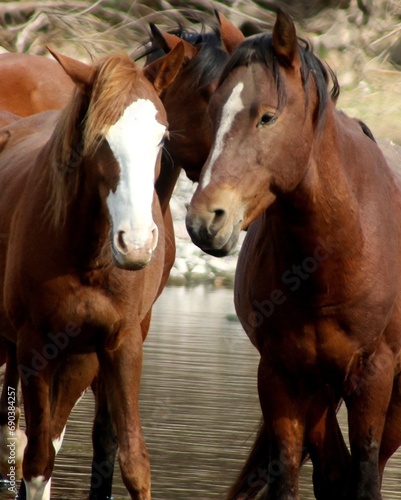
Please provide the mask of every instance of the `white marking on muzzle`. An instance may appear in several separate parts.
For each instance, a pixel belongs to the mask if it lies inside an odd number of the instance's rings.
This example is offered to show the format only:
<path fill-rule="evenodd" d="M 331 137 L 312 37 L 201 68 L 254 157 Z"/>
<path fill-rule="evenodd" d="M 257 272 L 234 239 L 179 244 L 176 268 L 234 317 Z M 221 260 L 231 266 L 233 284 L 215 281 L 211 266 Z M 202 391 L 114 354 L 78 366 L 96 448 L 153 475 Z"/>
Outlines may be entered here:
<path fill-rule="evenodd" d="M 211 156 L 201 182 L 201 188 L 204 189 L 209 184 L 211 177 L 213 166 L 223 150 L 224 146 L 224 139 L 226 135 L 230 130 L 236 116 L 244 107 L 244 105 L 241 99 L 240 95 L 244 87 L 243 82 L 239 82 L 234 88 L 229 98 L 223 107 L 221 121 L 212 149 Z"/>
<path fill-rule="evenodd" d="M 157 243 L 157 230 L 152 215 L 152 204 L 154 189 L 154 181 L 156 160 L 160 150 L 160 144 L 165 132 L 165 126 L 158 122 L 156 118 L 157 110 L 153 102 L 147 99 L 139 99 L 128 106 L 118 121 L 108 129 L 106 137 L 110 147 L 121 168 L 120 178 L 116 191 L 110 193 L 107 199 L 107 203 L 112 223 L 112 242 L 120 241 L 123 245 L 120 249 L 113 247 L 115 257 L 122 262 L 130 259 L 130 252 L 133 256 L 137 250 L 146 247 L 152 252 Z"/>

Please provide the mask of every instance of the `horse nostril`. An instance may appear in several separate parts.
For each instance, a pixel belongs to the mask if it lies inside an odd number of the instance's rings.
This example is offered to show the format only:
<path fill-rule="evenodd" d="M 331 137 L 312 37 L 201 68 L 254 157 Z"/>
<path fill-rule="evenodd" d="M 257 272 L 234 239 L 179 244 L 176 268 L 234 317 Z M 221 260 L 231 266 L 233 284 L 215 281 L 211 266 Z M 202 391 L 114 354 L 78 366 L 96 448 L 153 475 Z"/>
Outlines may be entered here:
<path fill-rule="evenodd" d="M 224 209 L 217 209 L 213 210 L 213 218 L 209 227 L 209 230 L 210 234 L 216 234 L 223 226 L 225 222 L 226 218 L 226 213 Z"/>
<path fill-rule="evenodd" d="M 119 247 L 123 252 L 127 252 L 128 249 L 125 243 L 124 238 L 125 231 L 119 231 L 117 237 L 117 242 Z"/>
<path fill-rule="evenodd" d="M 221 219 L 224 218 L 225 214 L 225 210 L 221 209 L 216 209 L 215 211 L 214 209 L 215 219 L 217 221 Z"/>

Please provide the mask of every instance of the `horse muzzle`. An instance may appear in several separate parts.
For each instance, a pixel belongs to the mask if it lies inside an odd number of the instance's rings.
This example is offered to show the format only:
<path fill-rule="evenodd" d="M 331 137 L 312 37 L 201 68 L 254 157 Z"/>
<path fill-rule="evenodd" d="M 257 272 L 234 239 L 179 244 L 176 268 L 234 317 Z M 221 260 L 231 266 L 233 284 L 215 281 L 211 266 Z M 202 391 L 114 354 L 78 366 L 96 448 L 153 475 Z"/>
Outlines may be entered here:
<path fill-rule="evenodd" d="M 114 233 L 112 237 L 112 249 L 115 265 L 120 268 L 128 270 L 136 270 L 144 268 L 151 260 L 158 241 L 158 230 L 156 224 L 144 235 L 142 230 L 142 237 L 138 237 L 137 232 L 133 230 L 129 231 L 119 230 Z"/>
<path fill-rule="evenodd" d="M 190 205 L 186 217 L 186 224 L 187 230 L 194 244 L 201 248 L 204 252 L 217 257 L 222 257 L 228 255 L 234 248 L 238 240 L 241 228 L 242 219 L 236 223 L 232 223 L 226 212 L 221 209 L 200 213 Z"/>

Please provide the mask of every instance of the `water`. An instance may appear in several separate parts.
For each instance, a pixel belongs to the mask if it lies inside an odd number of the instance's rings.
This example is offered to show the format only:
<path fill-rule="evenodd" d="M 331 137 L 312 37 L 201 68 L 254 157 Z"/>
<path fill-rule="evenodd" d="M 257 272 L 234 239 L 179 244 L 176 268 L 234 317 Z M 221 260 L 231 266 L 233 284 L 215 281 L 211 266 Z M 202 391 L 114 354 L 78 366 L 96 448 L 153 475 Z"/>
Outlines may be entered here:
<path fill-rule="evenodd" d="M 258 355 L 237 322 L 233 321 L 232 290 L 197 288 L 192 289 L 178 288 L 167 288 L 155 307 L 150 332 L 146 341 L 141 396 L 141 413 L 144 432 L 151 459 L 152 473 L 152 500 L 204 500 L 221 499 L 243 463 L 254 438 L 260 415 L 256 386 L 256 373 Z M 93 415 L 93 397 L 88 391 L 71 415 L 63 446 L 57 458 L 53 482 L 52 500 L 84 500 L 88 491 L 91 457 L 91 426 Z M 383 489 L 383 500 L 401 499 L 401 452 L 397 453 L 388 464 Z M 301 485 L 301 499 L 314 499 L 311 486 L 311 466 L 307 463 L 302 470 Z M 115 500 L 128 499 L 117 466 L 113 490 Z M 1 500 L 13 498 L 3 492 L 0 496 Z M 345 415 L 342 411 L 341 420 L 345 427 Z"/>

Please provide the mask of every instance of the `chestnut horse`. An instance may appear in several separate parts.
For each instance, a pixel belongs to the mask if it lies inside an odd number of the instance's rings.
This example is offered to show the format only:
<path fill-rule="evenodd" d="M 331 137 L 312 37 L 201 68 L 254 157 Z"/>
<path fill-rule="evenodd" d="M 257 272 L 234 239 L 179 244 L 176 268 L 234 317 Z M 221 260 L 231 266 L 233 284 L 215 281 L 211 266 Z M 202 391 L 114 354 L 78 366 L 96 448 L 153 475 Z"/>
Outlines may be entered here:
<path fill-rule="evenodd" d="M 2 77 L 0 83 L 0 109 L 5 110 L 22 117 L 28 116 L 43 111 L 62 108 L 67 104 L 74 89 L 74 83 L 55 60 L 41 56 L 16 53 L 6 53 L 0 55 L 0 67 Z"/>
<path fill-rule="evenodd" d="M 380 500 L 380 483 L 386 461 L 401 443 L 401 372 L 400 368 L 401 326 L 400 274 L 401 216 L 401 177 L 387 163 L 380 149 L 365 127 L 335 109 L 338 87 L 335 78 L 311 52 L 307 43 L 297 38 L 294 24 L 287 14 L 279 10 L 272 34 L 261 34 L 244 41 L 230 58 L 209 106 L 211 119 L 214 124 L 214 142 L 187 213 L 187 227 L 194 243 L 208 253 L 224 257 L 233 247 L 242 228 L 247 231 L 238 262 L 235 284 L 235 305 L 243 327 L 260 354 L 258 388 L 264 423 L 246 467 L 254 476 L 242 477 L 230 492 L 230 498 L 254 498 L 255 492 L 268 483 L 263 499 L 299 499 L 299 470 L 305 442 L 314 464 L 315 494 L 319 499 Z M 342 397 L 347 405 L 351 457 L 348 469 L 347 454 L 341 435 L 332 440 L 331 429 L 338 430 L 333 408 Z M 330 75 L 334 83 L 331 99 L 327 88 Z"/>
<path fill-rule="evenodd" d="M 97 357 L 100 367 L 98 377 L 102 385 L 119 444 L 119 461 L 124 482 L 133 499 L 150 499 L 150 467 L 139 419 L 138 398 L 142 358 L 142 323 L 147 317 L 159 288 L 164 268 L 165 238 L 163 218 L 154 187 L 155 180 L 159 174 L 162 144 L 167 133 L 167 116 L 157 93 L 173 80 L 183 61 L 184 49 L 182 44 L 162 59 L 142 71 L 125 55 L 108 57 L 90 66 L 62 55 L 53 53 L 78 88 L 64 111 L 49 111 L 19 120 L 7 127 L 8 139 L 0 156 L 0 231 L 3 236 L 0 249 L 1 275 L 1 333 L 8 343 L 6 372 L 1 403 L 5 405 L 5 395 L 12 389 L 14 401 L 17 384 L 16 366 L 21 377 L 26 423 L 27 444 L 24 452 L 23 475 L 28 499 L 50 498 L 50 477 L 69 411 L 64 408 L 64 421 L 58 420 L 56 429 L 51 417 L 53 401 L 65 366 L 73 356 Z M 90 381 L 80 382 L 84 389 Z"/>
<path fill-rule="evenodd" d="M 165 53 L 174 50 L 179 43 L 184 45 L 184 62 L 172 85 L 163 89 L 160 96 L 166 108 L 172 132 L 168 145 L 169 156 L 163 157 L 161 173 L 156 184 L 156 189 L 163 214 L 166 231 L 166 252 L 163 275 L 158 292 L 161 293 L 174 260 L 174 236 L 168 203 L 181 168 L 185 168 L 186 172 L 193 180 L 197 180 L 202 166 L 207 157 L 211 141 L 211 132 L 210 125 L 206 118 L 208 99 L 213 90 L 228 55 L 244 37 L 223 15 L 217 14 L 219 25 L 214 31 L 200 34 L 192 31 L 180 30 L 175 31 L 176 35 L 161 32 L 153 27 L 153 44 L 152 53 L 161 47 L 151 59 L 158 59 Z M 83 355 L 70 355 L 66 363 L 58 367 L 56 375 L 57 383 L 53 383 L 52 399 L 53 439 L 58 439 L 66 418 L 80 393 L 89 385 L 97 369 L 97 356 Z M 102 385 L 96 378 L 94 388 L 97 408 L 93 434 L 94 457 L 90 498 L 110 498 L 112 474 L 117 444 L 110 421 L 109 412 Z M 35 64 L 39 61 L 37 56 L 30 61 L 30 70 L 26 76 L 30 81 L 30 88 L 44 88 L 44 81 L 53 65 L 51 59 L 41 58 L 40 71 L 34 72 Z M 18 100 L 18 87 L 16 84 L 7 90 L 15 95 L 13 102 L 31 109 L 33 104 L 29 102 L 29 95 L 23 93 Z M 59 94 L 58 108 L 65 106 L 65 96 L 70 86 L 69 81 Z M 150 310 L 141 325 L 142 337 L 146 337 L 150 319 Z M 203 123 L 199 133 L 194 133 L 193 123 Z M 2 424 L 6 422 L 6 414 L 0 415 Z M 42 67 L 48 63 L 48 72 L 44 73 Z M 14 54 L 14 59 L 18 65 L 19 54 Z M 12 380 L 9 385 L 16 387 L 16 381 Z M 2 59 L 0 56 L 0 67 L 3 72 Z M 2 101 L 3 108 L 7 106 L 7 102 Z M 64 86 L 64 80 L 60 80 L 60 86 Z M 27 114 L 23 109 L 18 113 Z M 153 71 L 148 68 L 148 74 Z"/>

